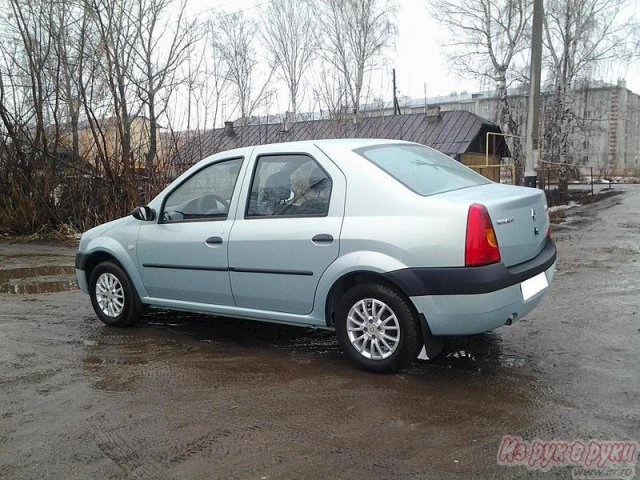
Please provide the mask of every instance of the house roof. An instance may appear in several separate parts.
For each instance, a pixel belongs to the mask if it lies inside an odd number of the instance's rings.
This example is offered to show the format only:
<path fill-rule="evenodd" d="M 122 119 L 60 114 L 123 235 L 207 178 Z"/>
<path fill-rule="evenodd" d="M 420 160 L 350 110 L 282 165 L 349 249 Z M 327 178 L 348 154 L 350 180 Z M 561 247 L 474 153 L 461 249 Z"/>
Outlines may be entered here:
<path fill-rule="evenodd" d="M 97 120 L 98 125 L 103 128 L 112 128 L 117 126 L 118 122 L 118 118 L 115 116 L 111 116 L 98 119 Z M 78 121 L 77 130 L 80 131 L 85 129 L 89 129 L 91 125 L 87 119 Z M 70 121 L 65 123 L 60 123 L 58 126 L 62 132 L 71 131 L 72 127 Z M 138 120 L 138 119 L 149 122 L 149 120 L 146 116 L 142 115 L 137 115 L 129 118 L 130 121 Z M 50 128 L 54 128 L 56 126 L 51 123 Z M 159 130 L 164 127 L 158 125 Z"/>
<path fill-rule="evenodd" d="M 447 111 L 434 116 L 429 116 L 422 113 L 391 116 L 369 117 L 360 119 L 356 125 L 350 120 L 323 120 L 296 122 L 284 132 L 282 124 L 251 125 L 242 127 L 234 126 L 234 131 L 231 135 L 222 128 L 208 130 L 190 139 L 178 152 L 174 160 L 177 165 L 189 165 L 218 152 L 242 147 L 272 143 L 319 139 L 350 138 L 378 138 L 404 140 L 424 144 L 451 156 L 467 152 L 476 152 L 480 153 L 484 151 L 484 132 L 500 130 L 498 126 L 472 113 L 465 111 Z"/>

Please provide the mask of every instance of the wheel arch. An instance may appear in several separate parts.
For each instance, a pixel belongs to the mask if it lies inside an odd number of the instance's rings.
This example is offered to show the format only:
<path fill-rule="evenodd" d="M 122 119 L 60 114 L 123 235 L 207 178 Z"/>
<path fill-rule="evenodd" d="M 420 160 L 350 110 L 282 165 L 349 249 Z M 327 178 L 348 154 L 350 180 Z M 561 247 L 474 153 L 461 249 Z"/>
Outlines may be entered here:
<path fill-rule="evenodd" d="M 104 262 L 111 262 L 118 266 L 123 271 L 132 287 L 133 292 L 135 299 L 136 307 L 139 313 L 142 309 L 143 304 L 141 300 L 141 294 L 138 283 L 135 281 L 125 263 L 121 261 L 115 253 L 103 248 L 98 248 L 87 254 L 84 263 L 84 274 L 90 293 L 91 291 L 90 279 L 93 271 L 98 265 Z"/>
<path fill-rule="evenodd" d="M 338 302 L 342 295 L 352 287 L 360 283 L 371 282 L 385 285 L 395 290 L 398 294 L 408 298 L 401 288 L 394 282 L 388 278 L 382 273 L 371 270 L 361 269 L 362 270 L 351 271 L 344 274 L 335 281 L 329 290 L 325 303 L 325 319 L 327 327 L 334 327 L 334 322 L 335 314 Z M 413 303 L 409 300 L 409 304 L 414 308 Z"/>
<path fill-rule="evenodd" d="M 92 272 L 98 264 L 107 261 L 111 261 L 116 264 L 126 272 L 121 262 L 112 253 L 105 250 L 96 250 L 87 255 L 84 264 L 84 270 L 87 282 L 89 281 Z"/>

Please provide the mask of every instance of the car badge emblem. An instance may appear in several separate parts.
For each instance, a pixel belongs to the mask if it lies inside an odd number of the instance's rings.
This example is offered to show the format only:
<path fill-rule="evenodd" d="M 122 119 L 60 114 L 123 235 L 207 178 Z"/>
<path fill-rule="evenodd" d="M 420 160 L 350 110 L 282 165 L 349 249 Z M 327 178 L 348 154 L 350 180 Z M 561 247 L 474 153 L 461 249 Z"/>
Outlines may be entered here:
<path fill-rule="evenodd" d="M 532 207 L 531 212 L 531 216 L 533 221 L 537 220 L 536 219 L 536 213 L 534 209 Z"/>

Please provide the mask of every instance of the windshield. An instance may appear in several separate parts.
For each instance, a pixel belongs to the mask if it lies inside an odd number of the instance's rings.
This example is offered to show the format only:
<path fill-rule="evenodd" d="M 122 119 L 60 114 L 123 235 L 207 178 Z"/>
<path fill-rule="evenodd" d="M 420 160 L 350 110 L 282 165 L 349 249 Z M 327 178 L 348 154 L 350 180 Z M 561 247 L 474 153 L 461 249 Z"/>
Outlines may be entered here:
<path fill-rule="evenodd" d="M 428 147 L 410 144 L 386 144 L 356 149 L 354 151 L 373 163 L 410 189 L 419 194 L 424 196 L 436 194 L 458 189 L 490 183 L 488 179 L 473 171 L 450 157 Z"/>

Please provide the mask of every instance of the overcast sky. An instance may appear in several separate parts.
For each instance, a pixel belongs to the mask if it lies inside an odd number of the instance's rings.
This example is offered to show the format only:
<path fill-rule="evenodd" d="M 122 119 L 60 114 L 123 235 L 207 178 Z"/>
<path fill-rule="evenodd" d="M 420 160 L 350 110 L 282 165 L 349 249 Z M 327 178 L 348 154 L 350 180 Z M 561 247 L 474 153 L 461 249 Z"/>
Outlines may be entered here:
<path fill-rule="evenodd" d="M 445 50 L 440 44 L 448 34 L 439 27 L 428 11 L 426 0 L 403 0 L 397 19 L 399 33 L 397 42 L 396 61 L 396 70 L 401 73 L 399 87 L 403 92 L 411 96 L 423 96 L 423 83 L 427 82 L 427 96 L 447 95 L 452 91 L 468 90 L 473 91 L 483 88 L 475 79 L 464 79 L 449 71 L 445 55 Z M 628 87 L 640 94 L 640 61 L 633 65 L 619 65 L 609 71 L 609 76 L 603 80 L 615 83 L 618 78 L 626 78 Z M 636 16 L 640 21 L 640 0 L 637 0 L 629 10 L 629 16 Z M 485 85 L 485 89 L 494 87 Z"/>
<path fill-rule="evenodd" d="M 447 36 L 447 32 L 442 30 L 431 16 L 427 7 L 427 0 L 403 0 L 398 2 L 399 7 L 396 18 L 398 33 L 394 51 L 389 52 L 388 65 L 370 79 L 373 96 L 379 96 L 389 101 L 392 95 L 391 78 L 391 68 L 396 67 L 397 81 L 400 94 L 412 97 L 423 97 L 425 85 L 428 97 L 448 95 L 453 92 L 486 90 L 491 89 L 492 85 L 482 85 L 475 79 L 461 78 L 449 70 L 446 61 L 445 51 L 440 44 Z M 208 12 L 231 12 L 242 10 L 249 16 L 256 17 L 270 0 L 189 0 L 190 13 L 201 14 Z M 618 65 L 607 69 L 607 76 L 601 79 L 613 83 L 619 78 L 626 78 L 628 88 L 640 94 L 640 61 L 632 65 Z M 640 21 L 640 0 L 632 0 L 624 16 L 635 17 Z M 286 108 L 286 89 L 278 95 L 282 109 Z"/>

